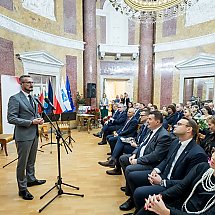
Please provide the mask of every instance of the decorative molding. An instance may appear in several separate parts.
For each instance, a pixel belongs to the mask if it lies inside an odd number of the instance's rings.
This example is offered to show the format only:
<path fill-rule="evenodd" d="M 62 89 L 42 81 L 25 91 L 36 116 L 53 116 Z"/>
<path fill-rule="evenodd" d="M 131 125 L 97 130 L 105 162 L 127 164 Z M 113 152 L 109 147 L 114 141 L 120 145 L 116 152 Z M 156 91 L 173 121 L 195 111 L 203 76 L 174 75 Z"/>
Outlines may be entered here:
<path fill-rule="evenodd" d="M 54 0 L 22 0 L 22 5 L 25 9 L 30 10 L 30 11 L 39 15 L 55 21 L 56 21 L 55 15 L 54 12 L 55 8 L 55 4 Z"/>
<path fill-rule="evenodd" d="M 175 66 L 180 72 L 180 83 L 179 98 L 179 102 L 183 102 L 184 86 L 184 79 L 187 78 L 203 77 L 210 76 L 215 77 L 215 57 L 214 55 L 210 55 L 203 53 L 202 53 L 197 56 L 193 58 L 186 60 L 180 63 Z M 215 100 L 215 83 L 214 85 L 214 102 Z"/>
<path fill-rule="evenodd" d="M 75 49 L 80 50 L 84 50 L 84 46 L 85 42 L 76 40 L 74 40 L 59 36 L 55 35 L 42 31 L 39 30 L 23 24 L 12 19 L 1 14 L 0 15 L 0 27 L 1 27 L 13 32 L 39 41 L 52 44 L 58 46 Z"/>
<path fill-rule="evenodd" d="M 215 8 L 215 1 L 213 0 L 199 0 L 197 3 L 188 8 L 188 9 L 186 12 L 185 26 L 187 27 L 189 26 L 196 25 L 198 24 L 207 22 L 215 19 L 215 12 L 214 14 Z"/>
<path fill-rule="evenodd" d="M 156 53 L 168 51 L 171 51 L 183 49 L 197 47 L 201 46 L 215 43 L 215 33 L 211 34 L 210 34 L 198 37 L 182 40 L 175 41 L 171 42 L 161 43 L 154 44 L 154 52 Z"/>
<path fill-rule="evenodd" d="M 60 67 L 64 66 L 64 63 L 60 61 L 54 57 L 44 51 L 36 51 L 34 52 L 28 52 L 21 54 L 19 54 L 20 59 L 24 62 L 30 62 L 38 64 L 43 64 L 57 67 L 61 68 Z"/>
<path fill-rule="evenodd" d="M 211 67 L 215 67 L 215 56 L 213 55 L 206 54 L 204 53 L 200 53 L 199 55 L 195 57 L 188 60 L 182 62 L 176 65 L 175 67 L 179 69 L 179 70 L 183 70 L 198 69 L 207 67 L 205 68 Z"/>
<path fill-rule="evenodd" d="M 100 9 L 96 9 L 96 16 L 107 16 L 106 12 L 104 10 Z"/>
<path fill-rule="evenodd" d="M 15 55 L 22 61 L 24 70 L 24 74 L 29 74 L 29 73 L 45 75 L 54 76 L 56 77 L 56 86 L 58 86 L 60 82 L 60 70 L 64 65 L 64 63 L 52 56 L 44 51 L 37 51 L 33 52 L 28 52 L 20 54 Z"/>
<path fill-rule="evenodd" d="M 110 56 L 111 56 L 115 55 L 117 60 L 119 59 L 121 55 L 126 55 L 131 56 L 131 59 L 134 60 L 138 57 L 139 53 L 139 45 L 123 45 L 125 46 L 119 45 L 113 45 L 103 44 L 99 44 L 98 47 L 98 52 L 100 59 L 104 59 L 105 55 Z"/>

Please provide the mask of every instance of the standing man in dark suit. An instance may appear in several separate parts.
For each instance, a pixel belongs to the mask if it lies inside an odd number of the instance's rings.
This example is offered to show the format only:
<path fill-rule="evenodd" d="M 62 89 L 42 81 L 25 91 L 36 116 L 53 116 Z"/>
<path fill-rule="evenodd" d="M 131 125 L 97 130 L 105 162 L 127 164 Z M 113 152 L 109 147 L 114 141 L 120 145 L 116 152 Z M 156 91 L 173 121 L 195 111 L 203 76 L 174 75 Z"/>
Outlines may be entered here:
<path fill-rule="evenodd" d="M 130 100 L 127 93 L 125 91 L 124 95 L 124 99 L 123 97 L 122 102 L 125 108 L 126 107 L 128 110 L 128 104 L 130 101 Z"/>
<path fill-rule="evenodd" d="M 167 156 L 158 166 L 154 168 L 152 172 L 148 171 L 138 172 L 134 172 L 129 175 L 128 182 L 134 194 L 134 200 L 138 211 L 143 205 L 144 207 L 144 202 L 142 202 L 142 199 L 146 198 L 150 195 L 159 193 L 180 182 L 190 171 L 194 166 L 202 162 L 208 162 L 207 156 L 205 152 L 196 142 L 193 138 L 196 134 L 198 126 L 194 120 L 185 118 L 181 118 L 175 126 L 174 133 L 180 140 L 176 139 L 171 145 Z"/>
<path fill-rule="evenodd" d="M 167 130 L 163 128 L 162 124 L 163 122 L 163 118 L 162 114 L 158 111 L 151 111 L 147 120 L 148 126 L 150 130 L 143 141 L 137 149 L 133 151 L 132 155 L 122 155 L 119 160 L 125 176 L 126 182 L 128 177 L 131 172 L 135 171 L 152 170 L 156 166 L 164 159 L 168 152 L 170 144 L 171 144 L 172 140 Z M 127 201 L 120 206 L 120 210 L 129 210 L 134 207 L 134 203 L 131 197 Z M 126 183 L 126 194 L 131 196 L 131 189 L 128 183 Z"/>
<path fill-rule="evenodd" d="M 26 200 L 32 200 L 33 196 L 27 189 L 27 187 L 43 184 L 47 181 L 43 180 L 37 180 L 35 176 L 35 164 L 36 156 L 38 145 L 38 125 L 43 125 L 44 121 L 38 113 L 38 109 L 37 104 L 33 97 L 29 93 L 33 91 L 33 79 L 28 75 L 24 75 L 19 78 L 21 87 L 21 91 L 18 93 L 10 97 L 8 105 L 8 113 L 7 117 L 9 123 L 15 125 L 14 136 L 16 143 L 18 156 L 17 173 L 17 179 L 19 191 L 19 196 Z"/>

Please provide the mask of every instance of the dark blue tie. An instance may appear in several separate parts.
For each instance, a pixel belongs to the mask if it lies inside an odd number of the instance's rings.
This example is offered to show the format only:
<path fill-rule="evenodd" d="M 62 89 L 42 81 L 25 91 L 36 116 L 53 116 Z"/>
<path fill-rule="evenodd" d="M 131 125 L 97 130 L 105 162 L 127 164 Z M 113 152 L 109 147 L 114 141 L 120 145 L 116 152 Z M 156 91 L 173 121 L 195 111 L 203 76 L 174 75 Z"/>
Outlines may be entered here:
<path fill-rule="evenodd" d="M 176 146 L 174 151 L 170 157 L 170 159 L 169 159 L 167 164 L 164 170 L 163 174 L 166 178 L 167 177 L 169 173 L 173 162 L 178 151 L 181 146 L 181 142 L 178 142 L 178 145 Z"/>
<path fill-rule="evenodd" d="M 150 131 L 146 138 L 141 144 L 138 148 L 137 155 L 138 158 L 140 154 L 140 152 L 143 146 L 145 146 L 148 142 L 153 132 L 154 131 Z"/>
<path fill-rule="evenodd" d="M 33 100 L 31 95 L 28 95 L 29 101 L 33 109 L 34 109 L 34 105 Z"/>

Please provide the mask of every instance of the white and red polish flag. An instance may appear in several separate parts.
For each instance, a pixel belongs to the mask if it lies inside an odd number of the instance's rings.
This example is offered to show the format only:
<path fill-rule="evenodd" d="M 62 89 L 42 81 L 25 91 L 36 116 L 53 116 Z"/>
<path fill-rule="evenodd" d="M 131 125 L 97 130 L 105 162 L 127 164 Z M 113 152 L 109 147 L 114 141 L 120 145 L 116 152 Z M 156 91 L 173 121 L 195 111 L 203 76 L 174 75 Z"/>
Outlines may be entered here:
<path fill-rule="evenodd" d="M 54 109 L 54 113 L 56 114 L 60 114 L 66 110 L 66 107 L 65 107 L 62 99 L 60 86 L 58 85 L 56 89 L 56 92 L 54 98 L 54 105 L 56 109 L 55 111 Z"/>

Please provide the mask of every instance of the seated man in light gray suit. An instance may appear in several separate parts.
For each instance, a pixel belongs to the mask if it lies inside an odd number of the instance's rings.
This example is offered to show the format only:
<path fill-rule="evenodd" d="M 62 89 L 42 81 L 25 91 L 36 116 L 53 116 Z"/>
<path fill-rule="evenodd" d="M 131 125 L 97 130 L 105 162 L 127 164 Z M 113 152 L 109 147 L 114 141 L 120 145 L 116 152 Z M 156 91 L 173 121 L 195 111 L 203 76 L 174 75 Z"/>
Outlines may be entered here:
<path fill-rule="evenodd" d="M 35 164 L 36 156 L 38 145 L 38 125 L 45 123 L 38 113 L 37 103 L 34 99 L 30 94 L 33 90 L 33 79 L 28 75 L 24 75 L 19 78 L 21 87 L 21 91 L 18 93 L 10 97 L 8 105 L 8 115 L 7 113 L 8 122 L 15 125 L 14 136 L 15 141 L 16 141 L 18 157 L 17 172 L 17 179 L 19 191 L 19 196 L 26 200 L 31 200 L 34 198 L 27 189 L 27 187 L 43 184 L 47 181 L 43 180 L 37 180 L 35 176 Z"/>

